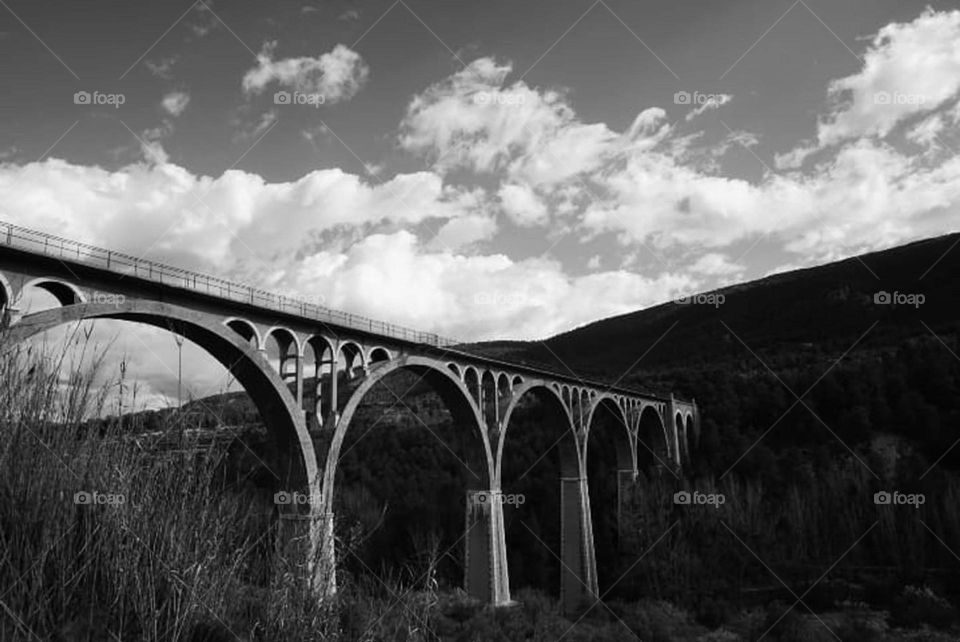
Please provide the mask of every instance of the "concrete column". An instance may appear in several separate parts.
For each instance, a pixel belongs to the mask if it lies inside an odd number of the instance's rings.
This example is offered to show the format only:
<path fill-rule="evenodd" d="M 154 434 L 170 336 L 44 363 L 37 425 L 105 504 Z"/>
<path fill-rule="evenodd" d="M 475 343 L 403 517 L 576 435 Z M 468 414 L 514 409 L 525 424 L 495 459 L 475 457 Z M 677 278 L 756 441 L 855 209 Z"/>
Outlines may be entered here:
<path fill-rule="evenodd" d="M 303 367 L 303 361 L 302 354 L 298 354 L 293 357 L 295 362 L 296 370 L 295 369 L 296 377 L 295 381 L 296 383 L 296 398 L 298 407 L 303 408 L 303 400 L 304 382 L 302 369 Z"/>
<path fill-rule="evenodd" d="M 485 603 L 499 606 L 511 603 L 506 557 L 505 534 L 503 516 L 502 493 L 498 490 L 468 490 L 466 494 L 465 539 L 465 569 L 464 588 L 469 595 Z"/>
<path fill-rule="evenodd" d="M 331 512 L 325 511 L 320 507 L 306 507 L 294 505 L 280 505 L 276 549 L 279 561 L 279 572 L 288 573 L 297 581 L 308 582 L 312 590 L 322 598 L 334 595 L 336 591 L 335 554 L 333 531 L 334 520 Z"/>
<path fill-rule="evenodd" d="M 331 369 L 329 393 L 329 398 L 327 410 L 327 416 L 322 419 L 325 424 L 329 420 L 331 427 L 336 425 L 339 419 L 338 412 L 338 370 L 339 366 L 337 357 L 334 354 Z"/>
<path fill-rule="evenodd" d="M 564 612 L 572 612 L 585 602 L 592 603 L 598 596 L 595 555 L 594 554 L 588 489 L 586 476 L 581 477 L 563 477 L 560 481 L 561 505 L 561 558 L 563 563 L 561 570 L 561 604 Z"/>
<path fill-rule="evenodd" d="M 619 547 L 624 535 L 624 528 L 623 519 L 625 502 L 628 496 L 628 492 L 636 480 L 637 474 L 634 469 L 621 469 L 617 471 L 617 494 L 617 543 Z"/>
<path fill-rule="evenodd" d="M 681 459 L 679 447 L 679 428 L 676 422 L 677 407 L 674 395 L 671 391 L 670 398 L 670 402 L 668 406 L 669 416 L 666 424 L 670 430 L 670 438 L 671 456 L 673 460 L 673 464 L 679 469 L 681 463 Z"/>

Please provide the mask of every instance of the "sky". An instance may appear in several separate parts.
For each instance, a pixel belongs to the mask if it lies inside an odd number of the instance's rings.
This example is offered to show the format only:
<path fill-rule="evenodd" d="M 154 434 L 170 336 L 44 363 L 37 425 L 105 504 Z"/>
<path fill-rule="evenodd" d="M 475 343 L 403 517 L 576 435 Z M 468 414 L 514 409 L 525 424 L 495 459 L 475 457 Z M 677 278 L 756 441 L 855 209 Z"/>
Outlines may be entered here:
<path fill-rule="evenodd" d="M 0 0 L 0 220 L 221 276 L 345 310 L 466 340 L 544 338 L 589 322 L 726 285 L 954 231 L 960 187 L 960 9 L 948 2 L 785 0 L 686 1 L 556 0 L 419 2 L 415 0 L 230 2 L 211 0 L 155 3 Z M 174 342 L 161 332 L 108 323 L 97 326 L 143 377 L 145 398 L 168 401 L 176 389 Z M 189 346 L 186 368 L 195 395 L 223 384 L 223 370 Z M 29 294 L 26 307 L 50 305 L 39 294 Z"/>

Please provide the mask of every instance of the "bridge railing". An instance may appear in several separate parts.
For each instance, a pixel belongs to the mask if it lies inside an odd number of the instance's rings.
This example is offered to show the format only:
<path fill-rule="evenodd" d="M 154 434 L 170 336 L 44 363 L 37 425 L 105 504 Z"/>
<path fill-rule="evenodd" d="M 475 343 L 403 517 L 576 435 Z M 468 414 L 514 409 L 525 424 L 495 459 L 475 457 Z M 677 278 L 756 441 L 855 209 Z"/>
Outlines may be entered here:
<path fill-rule="evenodd" d="M 295 297 L 289 297 L 209 275 L 187 270 L 10 224 L 0 222 L 0 244 L 110 271 L 115 273 L 138 278 L 303 317 L 338 326 L 383 335 L 410 342 L 441 347 L 453 346 L 461 342 L 432 333 L 428 333 L 307 302 Z"/>

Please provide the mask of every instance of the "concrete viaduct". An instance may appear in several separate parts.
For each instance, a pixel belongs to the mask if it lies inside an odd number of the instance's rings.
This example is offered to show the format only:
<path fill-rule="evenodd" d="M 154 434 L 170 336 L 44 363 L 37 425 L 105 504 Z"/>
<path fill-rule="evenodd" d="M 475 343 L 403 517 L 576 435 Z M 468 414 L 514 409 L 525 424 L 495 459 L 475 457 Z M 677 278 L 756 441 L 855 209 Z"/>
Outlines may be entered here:
<path fill-rule="evenodd" d="M 535 396 L 550 407 L 557 435 L 560 465 L 561 600 L 566 607 L 599 595 L 586 455 L 592 426 L 600 409 L 618 418 L 614 439 L 618 488 L 636 479 L 641 458 L 679 472 L 699 434 L 700 419 L 696 404 L 669 396 L 647 393 L 466 352 L 442 337 L 346 313 L 242 285 L 0 222 L 0 303 L 8 346 L 60 325 L 92 319 L 119 319 L 165 328 L 194 342 L 223 364 L 249 393 L 284 460 L 280 486 L 307 499 L 279 505 L 282 546 L 321 595 L 336 591 L 333 501 L 337 464 L 347 431 L 362 400 L 383 378 L 399 370 L 409 371 L 430 385 L 443 399 L 458 429 L 474 431 L 483 447 L 476 460 L 482 481 L 467 493 L 464 586 L 471 595 L 497 606 L 511 603 L 502 500 L 501 465 L 514 412 L 523 397 Z M 27 288 L 39 288 L 54 296 L 61 306 L 23 315 L 20 306 Z M 279 347 L 279 363 L 267 358 L 267 341 L 272 338 Z M 307 367 L 306 357 L 312 354 L 313 368 Z M 305 408 L 304 397 L 317 400 Z"/>

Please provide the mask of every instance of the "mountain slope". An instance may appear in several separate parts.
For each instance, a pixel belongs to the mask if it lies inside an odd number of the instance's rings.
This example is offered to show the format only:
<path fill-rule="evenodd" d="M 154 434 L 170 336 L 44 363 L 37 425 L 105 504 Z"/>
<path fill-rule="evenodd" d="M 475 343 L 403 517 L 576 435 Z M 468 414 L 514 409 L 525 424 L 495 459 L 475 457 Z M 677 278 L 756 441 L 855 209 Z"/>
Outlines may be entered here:
<path fill-rule="evenodd" d="M 960 246 L 960 234 L 952 234 L 821 266 L 788 272 L 718 290 L 708 297 L 712 304 L 692 302 L 687 304 L 669 303 L 590 324 L 541 342 L 497 342 L 473 344 L 471 350 L 502 357 L 541 362 L 552 367 L 569 368 L 582 374 L 616 379 L 628 372 L 623 381 L 641 382 L 643 376 L 671 370 L 714 366 L 751 359 L 753 366 L 762 366 L 749 352 L 777 362 L 804 353 L 836 358 L 863 336 L 863 346 L 894 346 L 915 335 L 955 331 L 960 307 Z M 921 305 L 875 303 L 875 296 L 881 292 L 923 296 Z"/>

